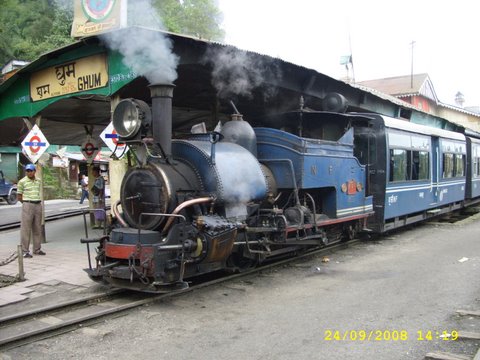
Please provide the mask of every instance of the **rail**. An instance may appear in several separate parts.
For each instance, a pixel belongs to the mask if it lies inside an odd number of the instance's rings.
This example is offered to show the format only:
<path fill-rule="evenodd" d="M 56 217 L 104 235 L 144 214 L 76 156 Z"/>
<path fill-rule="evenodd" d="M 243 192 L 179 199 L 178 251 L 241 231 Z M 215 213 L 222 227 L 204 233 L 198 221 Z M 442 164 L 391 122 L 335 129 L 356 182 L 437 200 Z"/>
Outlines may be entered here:
<path fill-rule="evenodd" d="M 85 326 L 96 322 L 105 317 L 164 299 L 185 294 L 198 289 L 222 283 L 297 261 L 307 257 L 325 254 L 354 245 L 360 240 L 356 239 L 346 243 L 344 242 L 308 252 L 296 256 L 266 264 L 250 270 L 198 283 L 180 291 L 160 294 L 152 294 L 119 290 L 114 290 L 107 293 L 96 294 L 33 310 L 11 315 L 0 317 L 0 352 L 27 344 L 59 334 L 75 330 L 81 326 Z M 53 314 L 59 321 L 52 324 L 41 320 Z"/>
<path fill-rule="evenodd" d="M 82 214 L 84 209 L 71 209 L 73 210 L 68 210 L 53 214 L 47 215 L 45 217 L 45 222 L 50 221 L 57 220 L 70 217 L 77 216 Z M 20 220 L 17 221 L 9 223 L 0 224 L 0 231 L 5 230 L 15 229 L 20 227 Z M 110 206 L 106 206 L 106 210 L 110 210 Z"/>

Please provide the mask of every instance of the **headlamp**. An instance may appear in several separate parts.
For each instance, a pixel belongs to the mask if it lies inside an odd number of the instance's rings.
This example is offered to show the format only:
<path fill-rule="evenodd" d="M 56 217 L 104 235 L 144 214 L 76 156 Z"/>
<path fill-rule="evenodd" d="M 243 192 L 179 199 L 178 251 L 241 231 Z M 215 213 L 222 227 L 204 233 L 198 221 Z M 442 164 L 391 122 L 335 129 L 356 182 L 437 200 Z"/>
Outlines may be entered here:
<path fill-rule="evenodd" d="M 140 100 L 134 99 L 124 99 L 118 103 L 113 113 L 112 118 L 114 128 L 120 138 L 128 140 L 141 137 L 141 135 L 146 133 L 151 124 L 151 111 L 147 103 Z"/>

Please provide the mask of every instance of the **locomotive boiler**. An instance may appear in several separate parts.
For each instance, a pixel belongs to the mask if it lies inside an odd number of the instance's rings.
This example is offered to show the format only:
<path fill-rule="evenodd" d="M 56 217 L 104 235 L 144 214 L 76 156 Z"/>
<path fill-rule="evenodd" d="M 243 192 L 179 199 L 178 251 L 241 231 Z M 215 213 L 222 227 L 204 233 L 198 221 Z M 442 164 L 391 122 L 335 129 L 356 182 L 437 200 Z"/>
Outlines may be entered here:
<path fill-rule="evenodd" d="M 254 128 L 237 112 L 217 131 L 195 133 L 181 139 L 172 139 L 172 109 L 173 85 L 150 85 L 152 101 L 151 106 L 140 100 L 124 99 L 117 106 L 113 115 L 114 126 L 121 140 L 129 144 L 136 156 L 137 164 L 126 172 L 121 185 L 121 204 L 111 205 L 115 223 L 107 234 L 98 239 L 96 265 L 86 270 L 92 279 L 106 281 L 114 286 L 150 292 L 165 292 L 188 287 L 187 279 L 197 275 L 221 269 L 236 271 L 258 264 L 267 259 L 312 247 L 319 247 L 351 237 L 365 225 L 367 217 L 372 214 L 372 198 L 365 194 L 365 167 L 353 156 L 353 128 L 343 129 L 335 139 L 309 138 L 280 129 L 265 127 Z M 301 113 L 306 119 L 311 115 Z"/>

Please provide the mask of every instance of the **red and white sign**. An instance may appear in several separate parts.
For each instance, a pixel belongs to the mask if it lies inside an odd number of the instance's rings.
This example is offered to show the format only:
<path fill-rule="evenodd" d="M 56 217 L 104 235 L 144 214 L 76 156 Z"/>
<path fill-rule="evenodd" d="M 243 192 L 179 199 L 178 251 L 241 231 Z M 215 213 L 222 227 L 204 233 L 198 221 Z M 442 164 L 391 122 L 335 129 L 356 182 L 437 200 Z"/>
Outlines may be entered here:
<path fill-rule="evenodd" d="M 101 150 L 100 149 L 97 143 L 89 136 L 90 137 L 87 137 L 86 141 L 82 143 L 81 148 L 82 153 L 86 159 L 87 163 L 92 163 L 95 158 L 99 152 Z"/>
<path fill-rule="evenodd" d="M 104 130 L 100 135 L 100 137 L 103 141 L 113 153 L 114 151 L 116 158 L 121 158 L 125 155 L 128 150 L 128 146 L 122 143 L 118 143 L 118 136 L 112 122 L 104 129 Z"/>
<path fill-rule="evenodd" d="M 41 156 L 47 149 L 50 145 L 46 138 L 37 125 L 35 125 L 22 142 L 22 149 L 25 155 L 29 158 L 32 163 L 36 163 Z"/>

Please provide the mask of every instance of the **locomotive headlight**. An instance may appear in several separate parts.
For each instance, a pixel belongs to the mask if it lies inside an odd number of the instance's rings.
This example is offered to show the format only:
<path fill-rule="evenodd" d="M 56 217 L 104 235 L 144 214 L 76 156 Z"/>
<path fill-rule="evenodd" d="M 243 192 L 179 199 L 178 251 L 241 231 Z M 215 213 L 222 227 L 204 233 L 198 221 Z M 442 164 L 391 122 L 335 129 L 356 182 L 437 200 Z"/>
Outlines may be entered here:
<path fill-rule="evenodd" d="M 143 101 L 135 99 L 125 99 L 120 101 L 113 112 L 112 119 L 115 130 L 121 139 L 130 139 L 139 138 L 142 134 L 146 134 L 151 124 L 151 112 L 149 106 Z"/>

